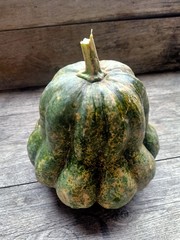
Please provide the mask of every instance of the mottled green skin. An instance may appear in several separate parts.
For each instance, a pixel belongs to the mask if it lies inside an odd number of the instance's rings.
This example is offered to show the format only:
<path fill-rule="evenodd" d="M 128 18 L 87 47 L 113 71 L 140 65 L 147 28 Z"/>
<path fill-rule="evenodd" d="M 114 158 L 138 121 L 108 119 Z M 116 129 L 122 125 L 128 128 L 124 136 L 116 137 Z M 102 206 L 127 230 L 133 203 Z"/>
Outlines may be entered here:
<path fill-rule="evenodd" d="M 157 154 L 159 149 L 158 137 L 154 128 L 148 124 L 148 117 L 149 107 L 148 100 L 145 89 L 141 81 L 136 78 L 129 67 L 117 61 L 100 61 L 101 68 L 107 75 L 100 81 L 91 83 L 75 75 L 84 69 L 84 62 L 79 62 L 68 66 L 60 70 L 45 89 L 40 100 L 40 118 L 34 131 L 29 138 L 28 145 L 28 152 L 32 163 L 34 164 L 37 178 L 40 182 L 49 186 L 56 188 L 57 194 L 63 203 L 73 208 L 87 208 L 94 204 L 96 201 L 105 208 L 111 209 L 121 207 L 129 202 L 137 191 L 144 188 L 154 176 L 155 170 L 155 162 L 154 158 Z"/>

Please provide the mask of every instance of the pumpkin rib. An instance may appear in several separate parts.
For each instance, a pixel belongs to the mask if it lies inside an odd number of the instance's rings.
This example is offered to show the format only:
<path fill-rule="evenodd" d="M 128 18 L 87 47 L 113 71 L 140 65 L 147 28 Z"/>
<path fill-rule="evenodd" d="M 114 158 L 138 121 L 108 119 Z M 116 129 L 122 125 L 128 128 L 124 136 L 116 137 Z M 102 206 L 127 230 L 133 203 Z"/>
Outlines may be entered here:
<path fill-rule="evenodd" d="M 147 129 L 145 135 L 144 141 L 143 142 L 145 146 L 148 150 L 153 156 L 155 158 L 157 155 L 159 151 L 159 142 L 156 130 L 155 129 L 151 124 L 148 124 Z"/>
<path fill-rule="evenodd" d="M 142 190 L 151 180 L 154 177 L 155 173 L 155 162 L 154 158 L 151 153 L 147 150 L 145 146 L 142 144 L 138 149 L 133 151 L 128 149 L 125 153 L 125 157 L 127 160 L 131 174 L 133 175 L 138 187 L 138 190 Z"/>
<path fill-rule="evenodd" d="M 113 60 L 101 60 L 100 63 L 101 68 L 105 70 L 103 71 L 109 72 L 107 73 L 111 73 L 111 71 L 115 72 L 113 71 L 119 70 L 122 74 L 126 74 L 134 76 L 134 73 L 131 68 L 127 65 L 123 63 Z"/>
<path fill-rule="evenodd" d="M 42 144 L 43 139 L 41 133 L 41 126 L 37 123 L 34 130 L 29 137 L 28 141 L 27 146 L 28 155 L 32 164 L 35 165 L 35 162 L 36 156 Z"/>
<path fill-rule="evenodd" d="M 120 166 L 119 164 L 115 164 L 109 169 L 104 172 L 103 175 L 97 198 L 97 202 L 103 207 L 109 209 L 116 209 L 121 207 L 128 203 L 133 197 L 135 194 L 137 190 L 137 185 L 131 173 L 127 169 L 123 167 L 121 162 Z"/>
<path fill-rule="evenodd" d="M 85 168 L 82 164 L 78 163 L 72 159 L 70 161 L 63 170 L 60 175 L 56 184 L 56 190 L 57 194 L 62 202 L 68 206 L 72 207 L 73 208 L 86 208 L 91 206 L 95 203 L 96 199 L 96 186 L 92 171 L 89 171 L 91 170 Z"/>
<path fill-rule="evenodd" d="M 141 145 L 143 141 L 145 132 L 145 127 L 144 122 L 145 124 L 144 116 L 144 112 L 142 106 L 141 108 L 140 100 L 139 98 L 135 98 L 133 92 L 126 92 L 127 90 L 123 92 L 122 90 L 118 88 L 118 84 L 117 86 L 112 88 L 112 86 L 107 83 L 106 86 L 107 87 L 112 91 L 118 100 L 123 100 L 123 102 L 122 106 L 124 106 L 123 110 L 124 114 L 124 115 L 128 120 L 129 129 L 131 129 L 131 137 L 133 136 L 132 134 L 134 134 L 134 138 L 127 144 L 135 147 Z M 139 118 L 139 123 L 137 120 L 138 120 L 137 117 Z M 136 116 L 136 120 L 133 119 L 135 119 Z"/>

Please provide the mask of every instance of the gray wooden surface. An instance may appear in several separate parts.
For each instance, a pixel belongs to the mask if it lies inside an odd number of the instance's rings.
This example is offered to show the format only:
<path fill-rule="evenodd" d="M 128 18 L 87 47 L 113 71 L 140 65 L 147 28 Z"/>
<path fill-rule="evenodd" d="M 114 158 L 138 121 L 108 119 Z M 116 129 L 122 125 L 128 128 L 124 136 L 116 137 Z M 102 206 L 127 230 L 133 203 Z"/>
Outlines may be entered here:
<path fill-rule="evenodd" d="M 43 89 L 16 90 L 12 91 L 0 92 L 0 200 L 0 239 L 5 240 L 23 239 L 33 240 L 60 239 L 64 240 L 87 239 L 99 240 L 103 239 L 122 240 L 180 240 L 180 72 L 178 73 L 169 73 L 145 75 L 140 76 L 146 87 L 148 94 L 151 108 L 150 115 L 150 119 L 157 129 L 159 134 L 161 149 L 157 158 L 157 169 L 156 176 L 147 188 L 137 194 L 129 204 L 118 210 L 107 210 L 103 209 L 97 205 L 85 210 L 74 210 L 65 206 L 58 200 L 54 191 L 42 185 L 36 181 L 33 168 L 27 156 L 26 147 L 27 139 L 33 128 L 38 116 L 38 105 L 39 97 Z"/>

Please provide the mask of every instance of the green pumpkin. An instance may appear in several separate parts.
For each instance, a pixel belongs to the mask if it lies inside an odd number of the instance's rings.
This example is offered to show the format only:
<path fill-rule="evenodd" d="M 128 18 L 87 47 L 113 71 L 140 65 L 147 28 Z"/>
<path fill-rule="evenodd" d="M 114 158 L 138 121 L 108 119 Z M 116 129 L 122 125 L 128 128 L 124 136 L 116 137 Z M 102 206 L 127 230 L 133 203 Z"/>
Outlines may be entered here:
<path fill-rule="evenodd" d="M 85 61 L 75 63 L 67 66 L 58 71 L 52 80 L 45 89 L 40 99 L 40 118 L 33 132 L 30 136 L 28 142 L 28 152 L 30 160 L 35 167 L 35 171 L 38 181 L 50 187 L 55 188 L 58 196 L 63 203 L 73 208 L 87 208 L 91 206 L 96 202 L 105 208 L 110 209 L 119 208 L 126 204 L 130 201 L 137 191 L 142 189 L 148 184 L 155 174 L 155 158 L 159 149 L 158 137 L 155 129 L 148 122 L 149 104 L 145 88 L 140 80 L 136 78 L 131 69 L 126 65 L 117 61 L 107 60 L 99 61 L 93 39 L 92 32 L 89 39 L 84 39 L 81 43 L 83 54 Z"/>

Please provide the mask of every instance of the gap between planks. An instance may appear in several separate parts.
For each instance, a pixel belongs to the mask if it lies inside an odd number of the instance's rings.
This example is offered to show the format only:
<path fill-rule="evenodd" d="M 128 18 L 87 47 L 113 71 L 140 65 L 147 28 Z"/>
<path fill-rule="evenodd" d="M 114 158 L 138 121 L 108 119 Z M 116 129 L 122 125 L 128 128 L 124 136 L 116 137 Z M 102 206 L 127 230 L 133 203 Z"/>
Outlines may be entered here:
<path fill-rule="evenodd" d="M 0 30 L 0 33 L 7 32 L 15 31 L 28 30 L 39 29 L 46 28 L 66 26 L 73 26 L 87 24 L 105 23 L 118 22 L 138 20 L 144 20 L 159 19 L 163 19 L 169 18 L 180 17 L 180 14 L 178 13 L 173 13 L 175 14 L 169 13 L 165 13 L 167 14 L 157 14 L 144 16 L 132 17 L 127 18 L 125 17 L 123 18 L 107 19 L 99 21 L 97 20 L 89 21 L 70 23 L 65 23 L 57 24 L 38 26 L 23 27 L 19 28 L 6 29 Z"/>

